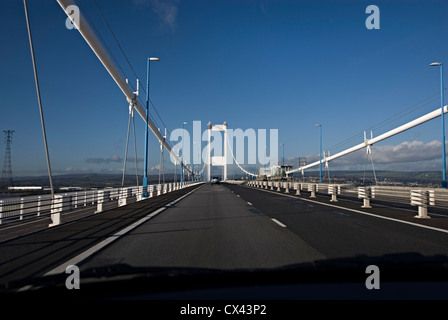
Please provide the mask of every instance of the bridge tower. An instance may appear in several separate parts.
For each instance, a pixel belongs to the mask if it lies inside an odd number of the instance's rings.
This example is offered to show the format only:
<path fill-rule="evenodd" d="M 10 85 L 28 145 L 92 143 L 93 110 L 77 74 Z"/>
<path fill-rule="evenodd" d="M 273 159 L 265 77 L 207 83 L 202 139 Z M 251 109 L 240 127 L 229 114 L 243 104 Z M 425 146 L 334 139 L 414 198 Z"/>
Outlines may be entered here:
<path fill-rule="evenodd" d="M 223 176 L 222 180 L 227 180 L 227 123 L 225 122 L 221 125 L 212 125 L 210 121 L 208 124 L 208 129 L 207 162 L 207 180 L 210 181 L 211 179 L 211 166 L 223 166 Z M 224 133 L 223 156 L 211 156 L 211 131 L 220 131 Z"/>
<path fill-rule="evenodd" d="M 4 131 L 5 135 L 5 140 L 6 146 L 4 160 L 2 173 L 1 180 L 1 185 L 4 185 L 6 188 L 14 186 L 13 185 L 11 159 L 11 147 L 13 130 L 6 130 Z"/>

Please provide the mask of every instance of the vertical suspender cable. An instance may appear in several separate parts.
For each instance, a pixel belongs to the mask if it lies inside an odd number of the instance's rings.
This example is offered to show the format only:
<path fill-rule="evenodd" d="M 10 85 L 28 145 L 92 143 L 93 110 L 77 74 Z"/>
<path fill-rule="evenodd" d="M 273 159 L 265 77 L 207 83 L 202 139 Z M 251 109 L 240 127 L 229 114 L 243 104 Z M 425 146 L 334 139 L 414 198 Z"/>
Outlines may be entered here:
<path fill-rule="evenodd" d="M 134 153 L 136 172 L 136 182 L 137 188 L 139 185 L 138 168 L 137 152 L 136 141 L 135 129 L 134 112 L 134 105 L 132 105 L 132 118 L 133 128 L 134 146 Z"/>
<path fill-rule="evenodd" d="M 125 174 L 126 170 L 127 157 L 128 149 L 129 137 L 131 118 L 131 107 L 130 105 L 129 116 L 128 124 L 126 141 L 125 152 L 124 161 L 122 178 L 122 182 L 121 186 L 124 187 Z"/>
<path fill-rule="evenodd" d="M 40 113 L 44 143 L 46 155 L 47 165 L 49 177 L 52 199 L 54 199 L 54 191 L 52 179 L 51 168 L 48 149 L 46 135 L 45 126 L 42 107 L 39 85 L 37 72 L 35 60 L 33 45 L 31 32 L 29 20 L 27 7 L 26 0 L 23 0 L 28 32 L 29 38 L 30 48 L 32 59 L 34 74 L 35 81 L 37 94 Z"/>
<path fill-rule="evenodd" d="M 73 21 L 76 27 L 84 39 L 109 73 L 129 101 L 134 100 L 134 94 L 132 90 L 118 70 L 111 58 L 102 45 L 87 22 L 82 14 L 80 13 L 78 22 Z M 156 137 L 163 145 L 167 151 L 171 154 L 173 158 L 180 162 L 179 158 L 173 151 L 169 144 L 162 136 L 154 122 L 150 119 L 144 123 L 151 128 L 151 130 Z M 71 5 L 75 5 L 74 0 L 56 0 L 70 19 L 72 19 L 67 8 Z M 146 112 L 142 105 L 136 99 L 134 106 L 135 109 L 142 118 L 142 119 L 146 119 Z M 188 168 L 185 169 L 190 172 Z"/>

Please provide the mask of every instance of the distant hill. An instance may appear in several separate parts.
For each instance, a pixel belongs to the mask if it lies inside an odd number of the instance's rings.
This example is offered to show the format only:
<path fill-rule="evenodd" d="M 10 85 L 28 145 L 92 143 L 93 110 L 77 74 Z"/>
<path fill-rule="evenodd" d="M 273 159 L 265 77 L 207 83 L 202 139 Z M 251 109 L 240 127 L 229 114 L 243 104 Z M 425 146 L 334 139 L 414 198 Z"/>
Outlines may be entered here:
<path fill-rule="evenodd" d="M 69 174 L 65 175 L 56 175 L 52 177 L 54 187 L 71 187 L 94 188 L 117 187 L 121 187 L 122 181 L 122 175 L 118 174 Z M 14 178 L 14 186 L 49 186 L 49 180 L 48 176 L 39 176 L 35 177 L 20 177 Z M 124 183 L 125 186 L 134 186 L 137 184 L 135 175 L 126 175 Z M 159 175 L 150 175 L 148 178 L 149 184 L 158 183 Z M 173 174 L 165 175 L 165 182 L 173 182 Z M 143 176 L 139 176 L 139 185 L 142 185 Z"/>
<path fill-rule="evenodd" d="M 377 170 L 375 173 L 377 180 L 384 183 L 391 182 L 395 182 L 407 184 L 441 184 L 442 174 L 438 171 L 422 171 L 416 172 L 394 171 L 387 171 Z M 366 177 L 366 179 L 374 179 L 374 174 L 372 170 L 365 171 L 361 170 L 362 171 L 330 171 L 330 178 L 336 178 L 348 180 L 360 180 Z M 309 171 L 305 172 L 305 176 L 312 177 L 319 177 L 319 171 Z M 327 172 L 323 171 L 321 175 L 327 177 Z M 301 176 L 301 173 L 296 173 L 295 176 Z"/>
<path fill-rule="evenodd" d="M 55 187 L 70 187 L 93 188 L 120 187 L 122 182 L 122 175 L 118 174 L 67 174 L 65 175 L 57 175 L 53 176 L 53 183 Z M 378 181 L 382 182 L 393 181 L 405 183 L 436 184 L 440 184 L 441 178 L 441 172 L 435 171 L 407 172 L 397 171 L 375 171 Z M 20 177 L 14 178 L 14 186 L 49 186 L 49 180 L 47 176 L 40 176 L 36 177 Z M 335 179 L 356 180 L 363 179 L 364 175 L 364 171 L 330 171 L 330 178 Z M 125 186 L 136 186 L 136 179 L 135 175 L 125 175 Z M 149 184 L 158 183 L 159 178 L 158 174 L 148 176 Z M 319 171 L 306 171 L 304 177 L 319 177 Z M 174 176 L 171 172 L 171 174 L 165 174 L 165 182 L 173 182 Z M 369 179 L 373 179 L 373 171 L 365 171 L 365 177 Z M 228 175 L 230 179 L 238 179 L 245 176 L 239 174 Z M 139 176 L 139 185 L 142 185 L 142 176 Z M 301 173 L 296 173 L 292 176 L 301 177 Z M 327 177 L 327 171 L 322 172 L 323 177 Z M 177 179 L 179 180 L 180 176 L 178 172 Z"/>

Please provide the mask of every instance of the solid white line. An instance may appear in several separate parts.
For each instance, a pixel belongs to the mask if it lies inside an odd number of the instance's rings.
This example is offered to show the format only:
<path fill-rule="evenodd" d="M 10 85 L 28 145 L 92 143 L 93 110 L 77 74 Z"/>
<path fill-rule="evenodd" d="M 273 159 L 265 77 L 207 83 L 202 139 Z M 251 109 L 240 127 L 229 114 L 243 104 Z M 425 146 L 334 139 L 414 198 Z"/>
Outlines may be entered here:
<path fill-rule="evenodd" d="M 79 263 L 100 250 L 111 243 L 116 240 L 123 235 L 134 229 L 148 220 L 152 218 L 168 208 L 172 206 L 176 203 L 189 195 L 193 192 L 201 188 L 204 185 L 191 191 L 181 197 L 162 207 L 144 217 L 121 230 L 97 244 L 78 255 L 55 268 L 44 274 L 44 276 L 62 273 L 65 272 L 67 266 L 71 265 L 75 265 Z"/>
<path fill-rule="evenodd" d="M 255 188 L 256 190 L 260 190 L 262 191 L 284 196 L 302 200 L 322 205 L 353 212 L 362 214 L 374 217 L 406 224 L 423 228 L 441 232 L 446 233 L 448 234 L 448 230 L 438 228 L 419 224 L 402 220 L 397 219 L 383 216 L 354 209 L 347 208 L 330 204 L 320 202 L 304 198 L 301 198 L 294 196 L 282 193 L 266 190 Z"/>
<path fill-rule="evenodd" d="M 272 218 L 271 219 L 271 220 L 278 224 L 280 226 L 285 228 L 287 226 L 285 225 L 276 219 Z"/>

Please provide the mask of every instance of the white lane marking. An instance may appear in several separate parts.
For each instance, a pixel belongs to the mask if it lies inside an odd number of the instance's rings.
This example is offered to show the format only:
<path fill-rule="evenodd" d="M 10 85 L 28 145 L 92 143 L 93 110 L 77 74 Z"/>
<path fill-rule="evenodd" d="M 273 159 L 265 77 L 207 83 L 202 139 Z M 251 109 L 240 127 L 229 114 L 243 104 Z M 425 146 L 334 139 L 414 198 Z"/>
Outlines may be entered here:
<path fill-rule="evenodd" d="M 44 276 L 62 273 L 66 272 L 65 271 L 67 266 L 79 264 L 79 263 L 100 250 L 123 235 L 147 221 L 173 205 L 189 195 L 193 192 L 199 190 L 202 186 L 191 191 L 179 198 L 160 208 L 137 221 L 119 231 L 113 235 L 76 256 L 55 268 L 44 274 Z"/>
<path fill-rule="evenodd" d="M 278 224 L 280 226 L 285 228 L 287 226 L 285 225 L 276 219 L 275 218 L 271 218 L 271 220 Z"/>
<path fill-rule="evenodd" d="M 359 210 L 347 208 L 342 207 L 330 204 L 320 202 L 304 198 L 299 198 L 295 196 L 281 193 L 273 191 L 260 189 L 255 189 L 265 192 L 274 193 L 272 194 L 280 195 L 297 199 L 299 199 L 317 204 L 318 204 L 344 210 L 362 214 L 378 218 L 392 221 L 410 225 L 422 228 L 428 229 L 445 233 L 448 233 L 448 230 L 438 228 L 424 225 L 406 221 L 388 217 L 377 215 L 372 213 L 364 212 Z"/>
<path fill-rule="evenodd" d="M 252 206 L 254 205 L 250 202 L 247 202 L 247 205 L 248 203 L 251 207 Z"/>

